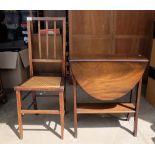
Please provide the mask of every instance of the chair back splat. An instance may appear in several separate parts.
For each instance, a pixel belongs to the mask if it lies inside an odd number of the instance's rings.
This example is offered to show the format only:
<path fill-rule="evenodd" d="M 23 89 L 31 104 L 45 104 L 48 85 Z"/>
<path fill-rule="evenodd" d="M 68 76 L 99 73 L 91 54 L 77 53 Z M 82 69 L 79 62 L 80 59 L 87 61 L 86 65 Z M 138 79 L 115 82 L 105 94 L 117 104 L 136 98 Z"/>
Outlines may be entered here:
<path fill-rule="evenodd" d="M 65 76 L 65 58 L 66 38 L 66 22 L 65 17 L 28 17 L 27 23 L 28 35 L 28 45 L 29 53 L 30 71 L 30 75 L 32 76 L 36 75 L 53 74 Z"/>

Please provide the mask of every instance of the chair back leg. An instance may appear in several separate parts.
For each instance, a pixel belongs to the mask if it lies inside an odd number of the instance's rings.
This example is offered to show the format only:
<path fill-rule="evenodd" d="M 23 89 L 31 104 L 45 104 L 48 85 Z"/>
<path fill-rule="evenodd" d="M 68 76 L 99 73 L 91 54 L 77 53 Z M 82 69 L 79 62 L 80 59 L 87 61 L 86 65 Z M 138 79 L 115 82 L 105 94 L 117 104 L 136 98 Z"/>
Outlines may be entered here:
<path fill-rule="evenodd" d="M 64 107 L 64 92 L 60 92 L 59 94 L 59 98 L 60 110 L 60 117 L 61 131 L 61 139 L 63 139 L 64 135 L 64 112 L 65 114 Z"/>

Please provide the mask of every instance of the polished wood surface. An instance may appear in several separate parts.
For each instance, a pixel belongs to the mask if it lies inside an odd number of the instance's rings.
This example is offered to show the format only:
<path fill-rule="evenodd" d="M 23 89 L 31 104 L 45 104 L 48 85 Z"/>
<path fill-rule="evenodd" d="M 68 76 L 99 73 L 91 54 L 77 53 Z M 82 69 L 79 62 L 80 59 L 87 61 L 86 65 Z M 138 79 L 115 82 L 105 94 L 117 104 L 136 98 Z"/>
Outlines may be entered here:
<path fill-rule="evenodd" d="M 138 62 L 147 63 L 150 61 L 147 58 L 141 55 L 131 55 L 123 54 L 125 55 L 120 54 L 114 55 L 115 54 L 112 54 L 108 55 L 103 55 L 100 57 L 96 56 L 92 56 L 92 55 L 86 57 L 80 58 L 72 58 L 68 61 L 73 62 Z"/>
<path fill-rule="evenodd" d="M 135 113 L 135 105 L 132 103 L 117 103 L 119 104 L 113 103 L 92 103 L 94 104 L 90 103 L 78 103 L 77 108 L 77 113 L 80 114 L 103 114 L 114 113 L 112 114 L 121 113 Z"/>
<path fill-rule="evenodd" d="M 69 11 L 69 26 L 70 58 L 78 58 L 89 57 L 90 55 L 99 57 L 105 54 L 141 54 L 149 58 L 152 42 L 152 11 L 140 10 L 123 10 L 119 11 L 119 10 L 115 11 L 105 10 L 75 10 L 73 11 Z"/>
<path fill-rule="evenodd" d="M 71 63 L 71 67 L 74 77 L 76 78 L 77 82 L 85 92 L 97 99 L 104 100 L 114 100 L 121 97 L 125 95 L 131 90 L 133 89 L 140 79 L 141 79 L 144 72 L 145 71 L 146 63 L 142 63 L 122 62 L 73 62 Z"/>
<path fill-rule="evenodd" d="M 90 10 L 85 11 L 79 10 L 81 11 L 69 11 L 69 43 L 70 49 L 69 53 L 71 58 L 78 58 L 76 57 L 82 58 L 83 56 L 96 55 L 100 56 L 101 55 L 105 53 L 111 53 L 112 47 L 111 48 L 111 43 L 112 19 L 112 11 L 88 11 Z"/>

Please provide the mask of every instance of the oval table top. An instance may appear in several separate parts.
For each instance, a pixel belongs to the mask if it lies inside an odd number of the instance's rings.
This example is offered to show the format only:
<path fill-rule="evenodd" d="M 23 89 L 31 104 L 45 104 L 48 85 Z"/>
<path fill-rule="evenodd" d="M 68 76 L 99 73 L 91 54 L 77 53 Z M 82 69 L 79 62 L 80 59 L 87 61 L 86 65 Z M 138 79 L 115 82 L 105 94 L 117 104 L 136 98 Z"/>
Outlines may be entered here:
<path fill-rule="evenodd" d="M 86 61 L 71 61 L 70 64 L 72 73 L 77 82 L 83 90 L 93 97 L 100 100 L 114 100 L 121 97 L 125 95 L 132 89 L 133 89 L 142 77 L 146 67 L 147 63 L 145 62 L 138 62 L 132 61 L 128 62 L 124 61 L 120 62 L 114 61 L 95 61 L 97 62 L 91 61 L 92 62 Z"/>

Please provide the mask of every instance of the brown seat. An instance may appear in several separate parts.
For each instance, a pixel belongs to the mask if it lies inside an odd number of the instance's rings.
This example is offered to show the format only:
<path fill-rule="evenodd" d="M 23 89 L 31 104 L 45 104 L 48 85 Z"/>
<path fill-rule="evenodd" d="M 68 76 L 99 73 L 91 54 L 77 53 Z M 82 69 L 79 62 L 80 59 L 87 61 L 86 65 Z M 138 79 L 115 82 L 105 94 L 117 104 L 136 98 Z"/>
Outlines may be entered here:
<path fill-rule="evenodd" d="M 32 77 L 22 84 L 19 86 L 15 88 L 19 90 L 24 90 L 22 89 L 27 90 L 27 89 L 30 90 L 34 90 L 38 89 L 42 90 L 49 89 L 53 90 L 54 88 L 57 89 L 62 89 L 64 88 L 60 85 L 62 80 L 62 78 L 61 77 L 57 77 L 41 76 L 34 76 Z"/>
<path fill-rule="evenodd" d="M 65 111 L 64 109 L 65 95 L 64 97 L 65 89 L 64 83 L 65 79 L 65 65 L 66 31 L 66 19 L 63 17 L 28 17 L 27 25 L 28 31 L 28 49 L 29 53 L 30 73 L 30 77 L 27 81 L 20 85 L 15 87 L 16 92 L 17 104 L 18 119 L 19 131 L 20 139 L 24 138 L 23 137 L 22 115 L 27 114 L 56 114 L 60 115 L 61 133 L 61 137 L 63 140 L 64 130 L 64 115 Z M 39 110 L 37 106 L 36 93 L 38 91 L 48 91 L 52 92 L 59 97 L 59 105 L 60 105 L 58 110 Z M 32 104 L 34 107 L 34 109 L 22 109 L 22 99 L 21 94 L 23 91 L 27 91 L 31 93 L 33 101 Z M 58 21 L 62 23 L 60 29 L 62 29 L 62 34 L 58 31 L 57 26 Z M 49 28 L 50 22 L 54 25 L 53 29 Z M 37 26 L 38 22 L 38 29 L 35 31 L 32 29 Z M 45 27 L 41 25 L 45 23 Z M 61 39 L 61 35 L 62 37 L 64 39 Z M 48 33 L 52 31 L 52 33 Z"/>

